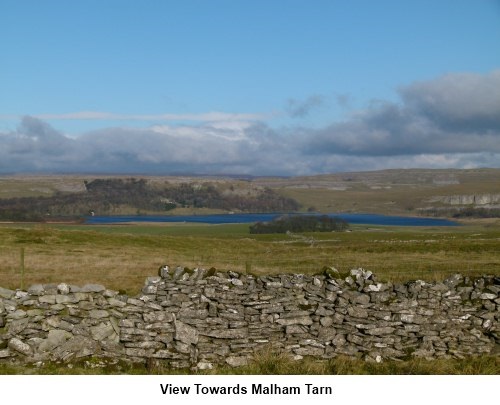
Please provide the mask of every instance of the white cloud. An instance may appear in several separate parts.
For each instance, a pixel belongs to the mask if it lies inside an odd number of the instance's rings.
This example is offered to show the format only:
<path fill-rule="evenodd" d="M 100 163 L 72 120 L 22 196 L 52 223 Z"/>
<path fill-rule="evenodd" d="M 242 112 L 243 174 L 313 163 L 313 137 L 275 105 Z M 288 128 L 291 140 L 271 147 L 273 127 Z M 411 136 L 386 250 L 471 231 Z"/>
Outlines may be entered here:
<path fill-rule="evenodd" d="M 225 122 L 256 121 L 265 119 L 268 115 L 255 113 L 236 113 L 216 112 L 218 111 L 196 114 L 122 114 L 106 112 L 90 111 L 75 112 L 56 114 L 37 114 L 31 115 L 42 120 L 92 120 L 115 121 L 183 121 L 206 122 Z M 10 115 L 3 117 L 13 118 Z"/>
<path fill-rule="evenodd" d="M 375 103 L 367 108 L 352 115 L 350 119 L 340 123 L 335 123 L 323 129 L 311 134 L 307 152 L 314 154 L 340 154 L 366 156 L 387 156 L 458 153 L 500 152 L 500 70 L 485 75 L 473 74 L 450 74 L 425 82 L 415 83 L 400 89 L 402 103 L 381 102 Z"/>
<path fill-rule="evenodd" d="M 470 74 L 448 75 L 425 82 L 414 83 L 401 88 L 401 103 L 379 102 L 353 114 L 346 121 L 334 123 L 322 129 L 302 128 L 273 129 L 259 120 L 258 115 L 217 113 L 186 115 L 161 115 L 176 120 L 182 118 L 181 123 L 160 124 L 141 128 L 122 127 L 102 129 L 71 137 L 59 132 L 40 118 L 25 117 L 16 131 L 0 132 L 0 172 L 95 172 L 126 173 L 221 173 L 267 175 L 300 175 L 343 171 L 417 167 L 442 168 L 500 167 L 500 104 L 496 101 L 500 92 L 499 72 L 484 75 Z M 111 119 L 108 113 L 81 113 L 66 116 L 94 119 Z M 469 102 L 475 104 L 466 113 L 460 114 Z M 136 115 L 137 119 L 160 116 Z"/>

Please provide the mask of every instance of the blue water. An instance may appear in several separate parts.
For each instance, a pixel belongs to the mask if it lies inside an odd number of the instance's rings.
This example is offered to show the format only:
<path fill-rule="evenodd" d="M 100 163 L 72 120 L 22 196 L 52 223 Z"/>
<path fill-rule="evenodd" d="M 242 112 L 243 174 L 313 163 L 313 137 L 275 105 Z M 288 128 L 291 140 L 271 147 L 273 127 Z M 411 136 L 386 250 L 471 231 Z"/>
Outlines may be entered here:
<path fill-rule="evenodd" d="M 181 223 L 185 222 L 196 223 L 219 224 L 236 223 L 244 223 L 265 222 L 270 221 L 283 214 L 277 214 L 263 213 L 259 214 L 253 213 L 245 213 L 241 214 L 225 214 L 203 215 L 169 216 L 147 216 L 143 215 L 135 216 L 95 216 L 86 218 L 86 224 L 106 224 L 136 222 L 160 222 Z M 390 216 L 371 214 L 327 214 L 331 216 L 339 217 L 351 224 L 382 225 L 403 226 L 454 226 L 459 225 L 455 222 L 444 219 L 416 217 Z"/>

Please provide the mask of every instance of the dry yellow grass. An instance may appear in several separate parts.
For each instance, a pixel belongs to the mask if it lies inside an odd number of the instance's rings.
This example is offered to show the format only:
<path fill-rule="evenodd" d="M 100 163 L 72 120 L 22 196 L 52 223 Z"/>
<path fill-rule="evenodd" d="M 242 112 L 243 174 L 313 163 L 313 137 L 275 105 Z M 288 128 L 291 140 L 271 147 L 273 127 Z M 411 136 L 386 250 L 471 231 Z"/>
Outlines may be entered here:
<path fill-rule="evenodd" d="M 104 227 L 32 225 L 2 225 L 0 229 L 0 287 L 19 288 L 21 284 L 21 248 L 25 253 L 24 287 L 37 283 L 53 283 L 64 282 L 80 285 L 87 283 L 100 283 L 112 289 L 138 293 L 146 276 L 155 275 L 160 265 L 213 268 L 223 271 L 230 270 L 255 274 L 288 273 L 314 274 L 320 272 L 323 266 L 333 266 L 342 271 L 363 267 L 376 273 L 382 279 L 400 282 L 418 278 L 432 281 L 456 272 L 473 275 L 484 274 L 500 274 L 500 228 L 490 226 L 473 226 L 434 229 L 404 228 L 357 228 L 351 233 L 310 234 L 295 238 L 285 235 L 250 235 L 246 225 L 202 226 L 157 226 L 137 225 Z"/>

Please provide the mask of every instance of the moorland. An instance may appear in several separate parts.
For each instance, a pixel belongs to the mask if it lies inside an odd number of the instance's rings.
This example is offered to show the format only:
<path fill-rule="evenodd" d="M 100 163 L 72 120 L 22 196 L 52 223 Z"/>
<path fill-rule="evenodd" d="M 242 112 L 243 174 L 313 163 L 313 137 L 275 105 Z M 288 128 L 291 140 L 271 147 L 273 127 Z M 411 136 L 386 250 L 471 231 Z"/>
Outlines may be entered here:
<path fill-rule="evenodd" d="M 174 215 L 200 213 L 296 211 L 328 213 L 365 213 L 416 216 L 420 215 L 451 216 L 465 212 L 474 217 L 474 211 L 483 211 L 483 216 L 497 216 L 500 205 L 500 169 L 437 170 L 421 169 L 387 170 L 371 172 L 345 173 L 304 177 L 280 177 L 148 176 L 67 175 L 32 176 L 26 175 L 0 176 L 0 213 L 6 221 L 9 214 L 38 220 L 52 216 L 72 216 L 87 215 L 91 210 L 98 215 L 129 214 L 163 214 Z"/>
<path fill-rule="evenodd" d="M 325 266 L 333 266 L 342 271 L 360 267 L 367 268 L 385 280 L 402 281 L 418 278 L 436 280 L 455 272 L 467 274 L 487 273 L 500 274 L 500 219 L 495 217 L 500 205 L 500 169 L 442 170 L 415 169 L 352 173 L 286 178 L 251 178 L 196 176 L 154 176 L 144 177 L 91 175 L 0 176 L 0 212 L 4 219 L 0 226 L 0 286 L 16 288 L 39 282 L 102 283 L 108 287 L 133 293 L 139 291 L 144 277 L 152 275 L 162 265 L 215 268 L 260 274 L 287 272 L 311 274 L 320 271 Z M 431 212 L 453 217 L 458 212 L 474 212 L 480 210 L 491 212 L 490 218 L 461 217 L 459 227 L 402 227 L 350 225 L 344 232 L 296 232 L 280 234 L 250 234 L 252 224 L 205 225 L 201 224 L 168 224 L 86 225 L 76 220 L 91 211 L 101 215 L 160 213 L 164 215 L 239 212 L 362 212 L 416 216 Z M 13 210 L 26 219 L 22 222 L 8 217 Z M 21 253 L 24 261 L 24 276 L 20 279 Z"/>
<path fill-rule="evenodd" d="M 322 272 L 324 267 L 336 267 L 340 272 L 360 267 L 372 270 L 381 280 L 399 282 L 416 279 L 441 280 L 454 272 L 472 276 L 483 274 L 500 275 L 500 219 L 494 217 L 499 204 L 495 196 L 500 194 L 500 169 L 478 169 L 474 170 L 420 170 L 355 173 L 296 178 L 156 177 L 104 176 L 5 176 L 0 178 L 0 202 L 4 206 L 21 201 L 17 207 L 42 216 L 42 221 L 18 221 L 6 218 L 0 225 L 0 286 L 11 289 L 25 288 L 34 283 L 66 282 L 72 284 L 98 283 L 128 294 L 138 294 L 146 277 L 156 274 L 158 268 L 165 264 L 191 268 L 200 267 L 254 274 L 298 273 L 313 274 Z M 89 226 L 73 220 L 78 215 L 87 214 L 89 210 L 110 214 L 163 213 L 167 215 L 213 212 L 244 211 L 360 212 L 389 214 L 454 216 L 458 212 L 468 210 L 473 213 L 457 227 L 403 227 L 351 225 L 343 232 L 297 232 L 281 234 L 250 234 L 250 224 L 205 225 L 201 224 L 136 224 Z M 498 360 L 484 359 L 487 371 L 478 366 L 471 373 L 499 372 Z M 126 196 L 150 196 L 159 206 L 138 206 L 137 201 Z M 435 362 L 430 368 L 426 365 L 412 371 L 419 373 L 439 373 Z M 475 210 L 492 212 L 491 218 L 475 218 Z M 444 373 L 466 373 L 455 368 L 446 366 Z M 322 371 L 313 367 L 312 373 L 339 372 L 339 369 Z M 353 373 L 359 374 L 373 371 L 357 367 Z M 129 192 L 139 184 L 143 192 Z M 122 185 L 130 191 L 114 188 L 109 185 Z M 92 183 L 100 191 L 92 195 Z M 167 194 L 166 189 L 173 190 L 178 194 Z M 267 203 L 265 208 L 254 204 Z M 50 205 L 54 200 L 64 203 Z"/>

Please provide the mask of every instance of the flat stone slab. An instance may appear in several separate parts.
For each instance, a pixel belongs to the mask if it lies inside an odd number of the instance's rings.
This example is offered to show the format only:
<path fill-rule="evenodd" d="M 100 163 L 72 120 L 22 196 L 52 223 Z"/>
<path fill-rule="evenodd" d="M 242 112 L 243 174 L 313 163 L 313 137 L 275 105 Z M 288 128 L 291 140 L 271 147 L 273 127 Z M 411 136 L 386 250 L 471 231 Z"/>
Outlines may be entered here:
<path fill-rule="evenodd" d="M 22 342 L 20 339 L 14 338 L 9 341 L 8 345 L 9 349 L 13 350 L 26 356 L 31 356 L 33 353 L 31 346 L 26 343 Z"/>
<path fill-rule="evenodd" d="M 13 297 L 15 295 L 15 291 L 14 291 L 0 287 L 0 297 L 5 299 L 9 299 Z"/>
<path fill-rule="evenodd" d="M 106 289 L 103 285 L 97 284 L 87 284 L 82 287 L 80 292 L 87 293 L 98 293 L 106 290 Z"/>
<path fill-rule="evenodd" d="M 174 338 L 177 340 L 187 344 L 198 344 L 198 331 L 194 328 L 180 321 L 175 321 L 174 326 L 175 324 L 175 334 Z"/>
<path fill-rule="evenodd" d="M 201 333 L 202 335 L 221 339 L 243 339 L 247 337 L 248 337 L 248 329 L 244 328 L 245 329 L 235 329 L 217 330 L 213 330 Z"/>

